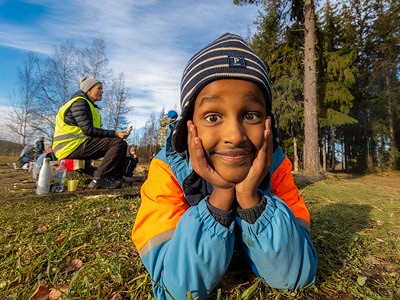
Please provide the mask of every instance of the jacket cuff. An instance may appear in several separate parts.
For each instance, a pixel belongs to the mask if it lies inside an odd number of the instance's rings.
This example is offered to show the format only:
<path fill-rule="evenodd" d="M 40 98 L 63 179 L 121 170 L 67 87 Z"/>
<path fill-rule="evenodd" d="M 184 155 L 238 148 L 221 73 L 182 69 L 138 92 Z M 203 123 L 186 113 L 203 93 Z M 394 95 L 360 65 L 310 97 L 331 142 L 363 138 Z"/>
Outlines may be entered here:
<path fill-rule="evenodd" d="M 208 199 L 206 199 L 206 204 L 211 214 L 217 222 L 224 226 L 225 227 L 229 228 L 234 218 L 234 214 L 232 209 L 228 211 L 225 211 L 217 208 L 211 205 L 208 201 Z"/>
<path fill-rule="evenodd" d="M 248 223 L 253 224 L 255 223 L 260 216 L 264 211 L 266 207 L 267 203 L 267 201 L 264 196 L 259 195 L 261 196 L 261 200 L 259 204 L 251 208 L 247 209 L 241 209 L 239 206 L 237 209 L 237 213 L 241 219 L 242 219 Z"/>

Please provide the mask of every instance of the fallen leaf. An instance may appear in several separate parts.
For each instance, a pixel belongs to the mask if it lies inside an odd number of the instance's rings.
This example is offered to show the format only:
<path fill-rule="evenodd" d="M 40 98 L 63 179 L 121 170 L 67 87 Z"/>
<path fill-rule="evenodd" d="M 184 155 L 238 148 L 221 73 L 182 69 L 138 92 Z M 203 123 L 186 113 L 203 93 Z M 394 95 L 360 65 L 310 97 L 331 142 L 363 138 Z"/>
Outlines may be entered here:
<path fill-rule="evenodd" d="M 61 235 L 55 240 L 55 244 L 58 246 L 61 245 L 64 241 L 66 237 L 66 235 Z"/>
<path fill-rule="evenodd" d="M 135 203 L 132 203 L 130 207 L 130 209 L 131 211 L 135 209 L 136 208 Z"/>
<path fill-rule="evenodd" d="M 77 271 L 83 266 L 83 262 L 79 259 L 73 259 L 66 263 L 66 265 L 60 270 L 60 274 L 69 273 L 76 271 Z"/>
<path fill-rule="evenodd" d="M 382 226 L 380 225 L 384 225 L 385 222 L 381 220 L 378 220 L 376 221 L 377 225 Z"/>
<path fill-rule="evenodd" d="M 35 291 L 29 299 L 32 300 L 46 300 L 49 298 L 50 290 L 47 285 L 46 281 L 42 281 L 39 285 Z"/>
<path fill-rule="evenodd" d="M 44 226 L 40 226 L 36 231 L 36 233 L 42 233 L 48 230 L 46 226 L 42 225 Z"/>
<path fill-rule="evenodd" d="M 55 300 L 59 298 L 63 294 L 67 294 L 68 290 L 68 287 L 66 285 L 60 284 L 61 285 L 56 285 L 56 287 L 50 289 L 49 300 Z"/>
<path fill-rule="evenodd" d="M 49 298 L 47 299 L 51 300 L 55 300 L 58 299 L 62 295 L 61 291 L 58 290 L 54 288 L 52 288 L 50 289 Z"/>
<path fill-rule="evenodd" d="M 121 300 L 122 298 L 122 296 L 118 293 L 117 293 L 113 295 L 110 300 Z"/>
<path fill-rule="evenodd" d="M 72 259 L 69 263 L 74 270 L 74 271 L 78 271 L 83 265 L 83 263 L 80 259 L 76 258 L 74 259 Z"/>
<path fill-rule="evenodd" d="M 357 281 L 357 282 L 360 286 L 364 286 L 366 282 L 367 278 L 368 277 L 362 276 L 358 276 Z"/>

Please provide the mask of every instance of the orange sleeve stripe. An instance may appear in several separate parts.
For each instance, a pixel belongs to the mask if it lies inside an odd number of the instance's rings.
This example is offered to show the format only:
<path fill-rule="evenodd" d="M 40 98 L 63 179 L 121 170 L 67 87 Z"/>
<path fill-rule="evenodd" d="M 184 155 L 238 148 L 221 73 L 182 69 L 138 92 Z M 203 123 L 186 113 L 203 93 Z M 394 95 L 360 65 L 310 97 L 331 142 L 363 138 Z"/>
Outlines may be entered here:
<path fill-rule="evenodd" d="M 295 184 L 292 173 L 291 174 L 292 164 L 287 156 L 280 165 L 275 171 L 272 175 L 272 179 L 271 192 L 277 196 L 287 204 L 290 208 L 296 217 L 310 223 L 310 217 L 308 209 L 307 209 L 304 201 L 299 194 L 298 189 Z"/>
<path fill-rule="evenodd" d="M 148 177 L 141 189 L 141 205 L 137 214 L 135 222 L 132 231 L 132 240 L 139 251 L 149 240 L 158 235 L 176 227 L 182 214 L 187 210 L 189 206 L 184 198 L 184 194 L 171 169 L 165 162 L 156 158 L 151 161 L 149 169 Z"/>

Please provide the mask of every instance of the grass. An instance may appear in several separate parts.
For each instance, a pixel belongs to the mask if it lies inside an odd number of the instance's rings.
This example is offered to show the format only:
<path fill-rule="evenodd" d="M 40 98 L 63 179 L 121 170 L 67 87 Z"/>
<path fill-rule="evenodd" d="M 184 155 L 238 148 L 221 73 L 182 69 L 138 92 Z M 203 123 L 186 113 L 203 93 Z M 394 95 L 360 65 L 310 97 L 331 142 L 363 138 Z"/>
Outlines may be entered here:
<path fill-rule="evenodd" d="M 58 299 L 152 299 L 151 282 L 130 239 L 130 233 L 140 201 L 138 193 L 139 186 L 113 191 L 88 191 L 81 186 L 78 191 L 70 193 L 66 192 L 41 196 L 35 195 L 35 185 L 28 172 L 12 170 L 6 163 L 10 158 L 0 156 L 0 204 L 1 208 L 0 223 L 0 299 L 28 299 L 35 291 L 41 282 L 49 288 L 57 288 L 66 292 Z M 256 278 L 241 264 L 233 265 L 212 295 L 213 299 L 400 299 L 400 172 L 392 172 L 357 177 L 343 174 L 330 174 L 327 179 L 301 188 L 301 193 L 306 201 L 312 215 L 312 236 L 319 253 L 319 266 L 315 286 L 297 292 L 273 290 Z M 82 268 L 70 262 L 74 259 L 82 263 Z"/>

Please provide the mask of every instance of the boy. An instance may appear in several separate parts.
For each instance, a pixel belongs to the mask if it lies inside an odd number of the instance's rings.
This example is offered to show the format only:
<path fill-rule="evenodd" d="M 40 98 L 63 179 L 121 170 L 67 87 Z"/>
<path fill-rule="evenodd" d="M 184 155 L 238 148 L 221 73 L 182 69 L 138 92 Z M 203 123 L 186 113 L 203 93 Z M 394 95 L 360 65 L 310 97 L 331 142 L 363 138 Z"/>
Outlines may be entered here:
<path fill-rule="evenodd" d="M 309 234 L 309 213 L 295 185 L 290 171 L 292 165 L 277 143 L 271 108 L 271 90 L 268 70 L 262 61 L 238 35 L 225 34 L 198 53 L 189 61 L 183 74 L 181 85 L 181 97 L 182 113 L 175 123 L 171 124 L 164 147 L 151 163 L 148 178 L 141 188 L 142 203 L 133 228 L 132 237 L 144 264 L 154 282 L 153 289 L 156 299 L 167 299 L 171 295 L 176 299 L 185 299 L 186 291 L 202 299 L 207 297 L 226 272 L 234 251 L 235 239 L 239 240 L 246 258 L 255 274 L 272 287 L 283 289 L 298 289 L 314 282 L 317 263 L 317 255 Z"/>

